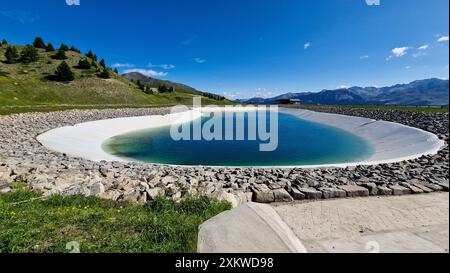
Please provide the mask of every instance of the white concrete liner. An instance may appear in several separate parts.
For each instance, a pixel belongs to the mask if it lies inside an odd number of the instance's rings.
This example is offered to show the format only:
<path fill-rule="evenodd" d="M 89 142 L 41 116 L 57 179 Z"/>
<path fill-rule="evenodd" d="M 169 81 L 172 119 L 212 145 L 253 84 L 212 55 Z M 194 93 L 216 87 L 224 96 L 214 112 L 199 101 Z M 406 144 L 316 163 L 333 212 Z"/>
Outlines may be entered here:
<path fill-rule="evenodd" d="M 302 243 L 272 207 L 265 204 L 247 203 L 236 208 L 230 211 L 225 212 L 207 221 L 200 226 L 198 238 L 198 253 L 306 253 L 306 250 Z"/>
<path fill-rule="evenodd" d="M 374 153 L 370 158 L 363 162 L 321 165 L 317 166 L 286 166 L 286 168 L 299 167 L 315 168 L 320 167 L 343 167 L 361 165 L 371 165 L 396 162 L 418 158 L 423 155 L 436 154 L 445 143 L 435 135 L 419 129 L 384 121 L 378 121 L 365 118 L 316 112 L 305 110 L 284 108 L 279 111 L 297 116 L 302 119 L 339 128 L 359 136 L 370 142 L 374 148 Z M 126 161 L 123 159 L 109 154 L 102 149 L 102 144 L 109 138 L 134 131 L 172 125 L 176 123 L 188 122 L 201 117 L 201 112 L 195 109 L 186 112 L 161 116 L 128 117 L 90 122 L 55 129 L 38 136 L 38 141 L 51 150 L 95 161 Z M 245 110 L 254 109 L 245 107 Z"/>
<path fill-rule="evenodd" d="M 436 135 L 423 130 L 395 123 L 384 121 L 379 121 L 366 118 L 315 112 L 306 110 L 292 109 L 283 109 L 282 111 L 289 114 L 294 115 L 302 119 L 332 126 L 349 132 L 359 136 L 367 140 L 373 145 L 374 151 L 373 155 L 364 162 L 348 164 L 339 164 L 340 166 L 349 165 L 371 165 L 385 163 L 390 163 L 419 158 L 423 155 L 435 154 L 445 145 L 444 141 L 439 139 Z"/>

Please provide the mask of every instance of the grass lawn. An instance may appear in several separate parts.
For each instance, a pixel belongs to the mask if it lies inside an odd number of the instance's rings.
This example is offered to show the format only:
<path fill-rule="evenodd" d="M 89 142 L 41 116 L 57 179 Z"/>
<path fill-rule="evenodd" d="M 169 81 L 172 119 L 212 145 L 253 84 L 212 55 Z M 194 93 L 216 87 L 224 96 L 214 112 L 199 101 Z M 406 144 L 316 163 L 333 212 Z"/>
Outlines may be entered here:
<path fill-rule="evenodd" d="M 22 253 L 26 252 L 49 253 L 66 253 L 71 251 L 65 248 L 72 242 L 78 242 L 81 253 L 191 253 L 196 251 L 198 228 L 201 223 L 218 214 L 231 208 L 230 204 L 213 200 L 205 197 L 187 199 L 178 204 L 170 200 L 162 198 L 145 205 L 132 204 L 124 202 L 117 202 L 91 197 L 74 196 L 70 197 L 54 196 L 46 200 L 39 199 L 40 195 L 17 186 L 13 192 L 0 195 L 0 253 Z"/>

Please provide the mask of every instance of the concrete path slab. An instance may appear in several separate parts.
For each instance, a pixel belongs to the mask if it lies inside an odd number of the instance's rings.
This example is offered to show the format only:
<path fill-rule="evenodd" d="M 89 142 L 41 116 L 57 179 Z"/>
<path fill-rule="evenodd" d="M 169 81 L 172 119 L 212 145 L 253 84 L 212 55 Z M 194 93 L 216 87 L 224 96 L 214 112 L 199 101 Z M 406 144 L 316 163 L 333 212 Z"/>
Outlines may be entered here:
<path fill-rule="evenodd" d="M 250 203 L 241 206 L 233 210 L 221 214 L 206 222 L 200 227 L 198 249 L 202 253 L 304 253 L 308 252 L 317 253 L 449 253 L 449 193 L 434 193 L 416 195 L 326 200 L 318 201 L 307 201 L 299 203 L 275 204 L 269 205 Z"/>
<path fill-rule="evenodd" d="M 272 207 L 267 205 L 252 203 L 248 203 L 238 207 L 233 210 L 225 212 L 202 224 L 199 231 L 198 250 L 199 253 L 306 253 L 305 248 L 286 224 L 281 219 Z"/>
<path fill-rule="evenodd" d="M 309 252 L 336 252 L 341 253 L 358 252 L 383 252 L 387 253 L 406 252 L 449 252 L 449 193 L 436 193 L 418 195 L 329 200 L 323 201 L 275 205 L 274 208 L 283 220 L 293 231 Z"/>

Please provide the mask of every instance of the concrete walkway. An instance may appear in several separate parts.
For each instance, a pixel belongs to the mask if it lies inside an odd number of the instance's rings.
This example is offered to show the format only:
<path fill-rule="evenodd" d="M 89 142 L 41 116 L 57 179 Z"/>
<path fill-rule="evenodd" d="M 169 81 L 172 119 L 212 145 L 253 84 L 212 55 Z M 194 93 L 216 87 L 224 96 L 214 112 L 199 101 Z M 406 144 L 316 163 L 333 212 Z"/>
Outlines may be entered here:
<path fill-rule="evenodd" d="M 287 242 L 279 237 L 285 230 L 271 228 L 268 223 L 273 222 L 273 216 L 279 226 L 287 225 L 290 229 L 287 238 L 290 245 L 298 239 L 307 252 L 334 252 L 343 253 L 385 252 L 389 253 L 402 252 L 449 252 L 449 193 L 434 193 L 429 194 L 401 196 L 327 200 L 323 201 L 282 204 L 276 204 L 270 207 L 277 213 L 261 214 L 257 217 L 248 210 L 242 208 L 260 206 L 256 204 L 248 204 L 226 214 L 225 218 L 222 214 L 205 223 L 200 230 L 200 234 L 210 234 L 210 238 L 203 237 L 199 244 L 199 251 L 204 252 L 305 252 L 285 247 Z M 206 238 L 209 244 L 204 244 Z"/>

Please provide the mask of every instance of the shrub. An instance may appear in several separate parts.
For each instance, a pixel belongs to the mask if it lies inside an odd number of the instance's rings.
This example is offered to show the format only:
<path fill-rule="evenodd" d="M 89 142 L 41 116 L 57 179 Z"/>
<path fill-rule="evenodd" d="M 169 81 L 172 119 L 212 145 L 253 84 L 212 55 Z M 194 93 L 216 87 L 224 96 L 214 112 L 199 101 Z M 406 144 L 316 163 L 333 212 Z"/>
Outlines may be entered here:
<path fill-rule="evenodd" d="M 27 46 L 22 50 L 20 60 L 23 63 L 29 63 L 37 61 L 39 56 L 36 48 L 32 46 Z"/>
<path fill-rule="evenodd" d="M 6 39 L 3 39 L 1 43 L 3 45 L 8 45 L 8 43 Z"/>
<path fill-rule="evenodd" d="M 11 64 L 16 62 L 18 57 L 18 52 L 16 47 L 12 46 L 8 46 L 4 55 L 6 59 L 6 63 Z"/>
<path fill-rule="evenodd" d="M 41 37 L 36 37 L 33 43 L 33 46 L 36 48 L 46 49 L 46 45 Z"/>
<path fill-rule="evenodd" d="M 74 74 L 71 70 L 68 64 L 64 61 L 57 67 L 57 69 L 55 73 L 56 75 L 56 79 L 60 81 L 64 81 L 69 82 L 67 81 L 72 81 L 75 79 Z"/>

